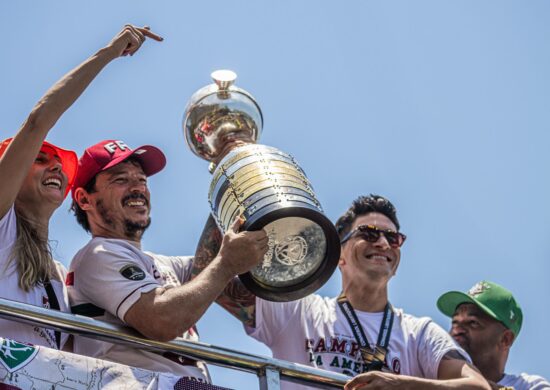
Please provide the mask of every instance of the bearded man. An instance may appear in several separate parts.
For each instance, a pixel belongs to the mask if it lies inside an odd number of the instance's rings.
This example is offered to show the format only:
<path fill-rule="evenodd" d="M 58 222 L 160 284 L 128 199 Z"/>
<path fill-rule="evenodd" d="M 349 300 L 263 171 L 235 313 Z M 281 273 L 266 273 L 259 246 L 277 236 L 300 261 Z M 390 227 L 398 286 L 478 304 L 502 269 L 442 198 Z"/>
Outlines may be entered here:
<path fill-rule="evenodd" d="M 151 197 L 146 179 L 163 169 L 166 161 L 163 153 L 154 146 L 146 145 L 133 150 L 120 140 L 106 140 L 87 148 L 79 161 L 78 174 L 72 189 L 73 207 L 77 220 L 92 236 L 91 240 L 75 255 L 70 266 L 67 282 L 72 312 L 117 324 L 127 324 L 149 338 L 165 342 L 179 336 L 195 342 L 199 339 L 194 325 L 231 279 L 255 266 L 266 254 L 268 239 L 264 231 L 238 233 L 242 221 L 238 219 L 224 237 L 219 254 L 199 276 L 191 280 L 193 258 L 188 256 L 165 256 L 141 250 L 141 239 L 150 223 Z M 158 372 L 167 372 L 198 381 L 209 382 L 209 376 L 203 363 L 169 353 L 162 354 L 77 336 L 74 352 Z"/>

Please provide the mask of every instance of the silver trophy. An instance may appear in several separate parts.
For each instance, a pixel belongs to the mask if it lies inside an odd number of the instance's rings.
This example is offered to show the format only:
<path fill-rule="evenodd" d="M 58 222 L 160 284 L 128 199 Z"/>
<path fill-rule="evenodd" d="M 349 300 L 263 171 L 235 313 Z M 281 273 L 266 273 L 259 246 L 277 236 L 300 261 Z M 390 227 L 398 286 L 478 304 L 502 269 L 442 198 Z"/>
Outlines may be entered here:
<path fill-rule="evenodd" d="M 215 83 L 203 88 L 194 93 L 186 109 L 183 126 L 187 143 L 194 154 L 210 162 L 209 170 L 213 175 L 208 195 L 212 214 L 222 232 L 226 231 L 239 214 L 245 217 L 243 229 L 250 231 L 264 229 L 269 237 L 269 250 L 260 264 L 249 272 L 239 276 L 245 286 L 257 296 L 272 301 L 289 301 L 303 297 L 313 292 L 327 281 L 336 268 L 340 253 L 340 245 L 337 233 L 331 221 L 325 216 L 306 175 L 292 156 L 275 148 L 257 144 L 263 125 L 262 113 L 254 98 L 246 91 L 233 85 L 237 75 L 233 71 L 222 70 L 211 73 Z"/>

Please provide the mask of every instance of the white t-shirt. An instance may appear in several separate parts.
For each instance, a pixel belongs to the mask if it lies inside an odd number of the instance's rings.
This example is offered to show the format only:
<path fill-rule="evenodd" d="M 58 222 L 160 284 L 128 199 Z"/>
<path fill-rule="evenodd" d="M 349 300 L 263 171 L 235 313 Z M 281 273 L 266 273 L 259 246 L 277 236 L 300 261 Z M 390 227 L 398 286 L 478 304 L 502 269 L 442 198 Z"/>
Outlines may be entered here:
<path fill-rule="evenodd" d="M 323 298 L 317 295 L 311 295 L 300 300 L 283 303 L 270 302 L 256 298 L 256 328 L 244 327 L 251 336 L 267 345 L 272 351 L 274 357 L 322 369 L 353 376 L 363 372 L 363 362 L 356 342 L 348 322 L 337 303 L 336 298 Z M 469 357 L 452 339 L 444 330 L 427 317 L 419 318 L 406 314 L 400 309 L 394 309 L 395 316 L 392 328 L 388 351 L 383 371 L 419 377 L 436 379 L 440 360 L 448 351 L 456 350 L 469 361 Z M 384 313 L 369 313 L 355 310 L 372 349 L 376 343 Z M 309 387 L 283 382 L 282 389 L 306 389 Z"/>
<path fill-rule="evenodd" d="M 502 386 L 512 387 L 516 390 L 541 390 L 550 389 L 550 383 L 540 376 L 536 375 L 530 375 L 523 373 L 519 375 L 515 375 L 505 374 L 503 378 L 497 383 Z"/>
<path fill-rule="evenodd" d="M 50 308 L 48 296 L 44 286 L 38 285 L 32 288 L 27 292 L 19 287 L 19 274 L 15 260 L 7 266 L 17 235 L 16 215 L 13 206 L 0 221 L 0 297 L 11 300 L 46 308 Z M 9 338 L 24 343 L 28 343 L 58 349 L 56 342 L 54 330 L 25 324 L 19 322 L 0 319 L 0 337 Z M 67 292 L 62 281 L 51 280 L 51 284 L 56 295 L 61 311 L 69 312 Z M 64 278 L 67 270 L 56 260 L 55 264 L 60 278 Z M 61 334 L 61 348 L 65 343 L 67 334 Z"/>
<path fill-rule="evenodd" d="M 126 240 L 95 237 L 76 254 L 71 263 L 67 280 L 67 287 L 72 311 L 76 314 L 84 315 L 112 323 L 122 325 L 126 312 L 143 294 L 160 287 L 173 288 L 187 282 L 191 277 L 192 257 L 169 257 L 142 251 L 132 243 Z M 209 381 L 209 375 L 203 362 L 198 362 L 198 367 L 177 362 L 177 357 L 168 358 L 155 353 L 118 344 L 113 344 L 82 337 L 75 337 L 74 353 L 81 354 L 159 372 L 167 372 L 182 376 L 196 378 L 203 381 Z M 181 335 L 185 340 L 198 341 L 197 330 L 193 328 Z"/>

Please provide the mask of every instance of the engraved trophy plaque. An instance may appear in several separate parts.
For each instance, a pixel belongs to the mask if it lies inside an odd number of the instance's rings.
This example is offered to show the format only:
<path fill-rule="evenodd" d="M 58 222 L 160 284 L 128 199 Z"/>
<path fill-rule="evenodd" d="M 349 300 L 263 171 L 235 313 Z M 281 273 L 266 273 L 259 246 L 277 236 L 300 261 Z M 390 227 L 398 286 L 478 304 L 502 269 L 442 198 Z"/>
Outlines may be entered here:
<path fill-rule="evenodd" d="M 243 230 L 265 230 L 269 238 L 269 249 L 261 263 L 249 272 L 239 276 L 244 285 L 257 296 L 272 301 L 288 301 L 301 298 L 313 292 L 327 281 L 336 268 L 340 253 L 340 245 L 337 233 L 331 221 L 325 216 L 306 175 L 292 156 L 275 148 L 256 144 L 263 127 L 263 115 L 256 101 L 248 92 L 233 85 L 237 75 L 230 71 L 217 71 L 211 74 L 215 83 L 198 90 L 192 97 L 186 109 L 183 126 L 187 144 L 196 155 L 210 162 L 210 171 L 213 175 L 209 191 L 209 200 L 212 214 L 222 232 L 226 231 L 239 214 L 245 218 Z"/>

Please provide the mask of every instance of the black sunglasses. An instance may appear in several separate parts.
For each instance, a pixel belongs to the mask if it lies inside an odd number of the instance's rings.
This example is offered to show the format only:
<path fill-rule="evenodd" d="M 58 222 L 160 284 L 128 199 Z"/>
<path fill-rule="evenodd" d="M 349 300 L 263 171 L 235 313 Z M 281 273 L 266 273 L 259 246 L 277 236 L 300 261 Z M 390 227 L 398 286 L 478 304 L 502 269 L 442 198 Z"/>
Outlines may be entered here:
<path fill-rule="evenodd" d="M 379 229 L 375 226 L 371 225 L 360 225 L 355 229 L 346 234 L 341 241 L 342 245 L 355 235 L 359 235 L 363 239 L 371 243 L 375 243 L 379 240 L 381 235 L 385 237 L 389 245 L 394 248 L 398 248 L 402 246 L 406 239 L 406 235 L 396 231 Z"/>

